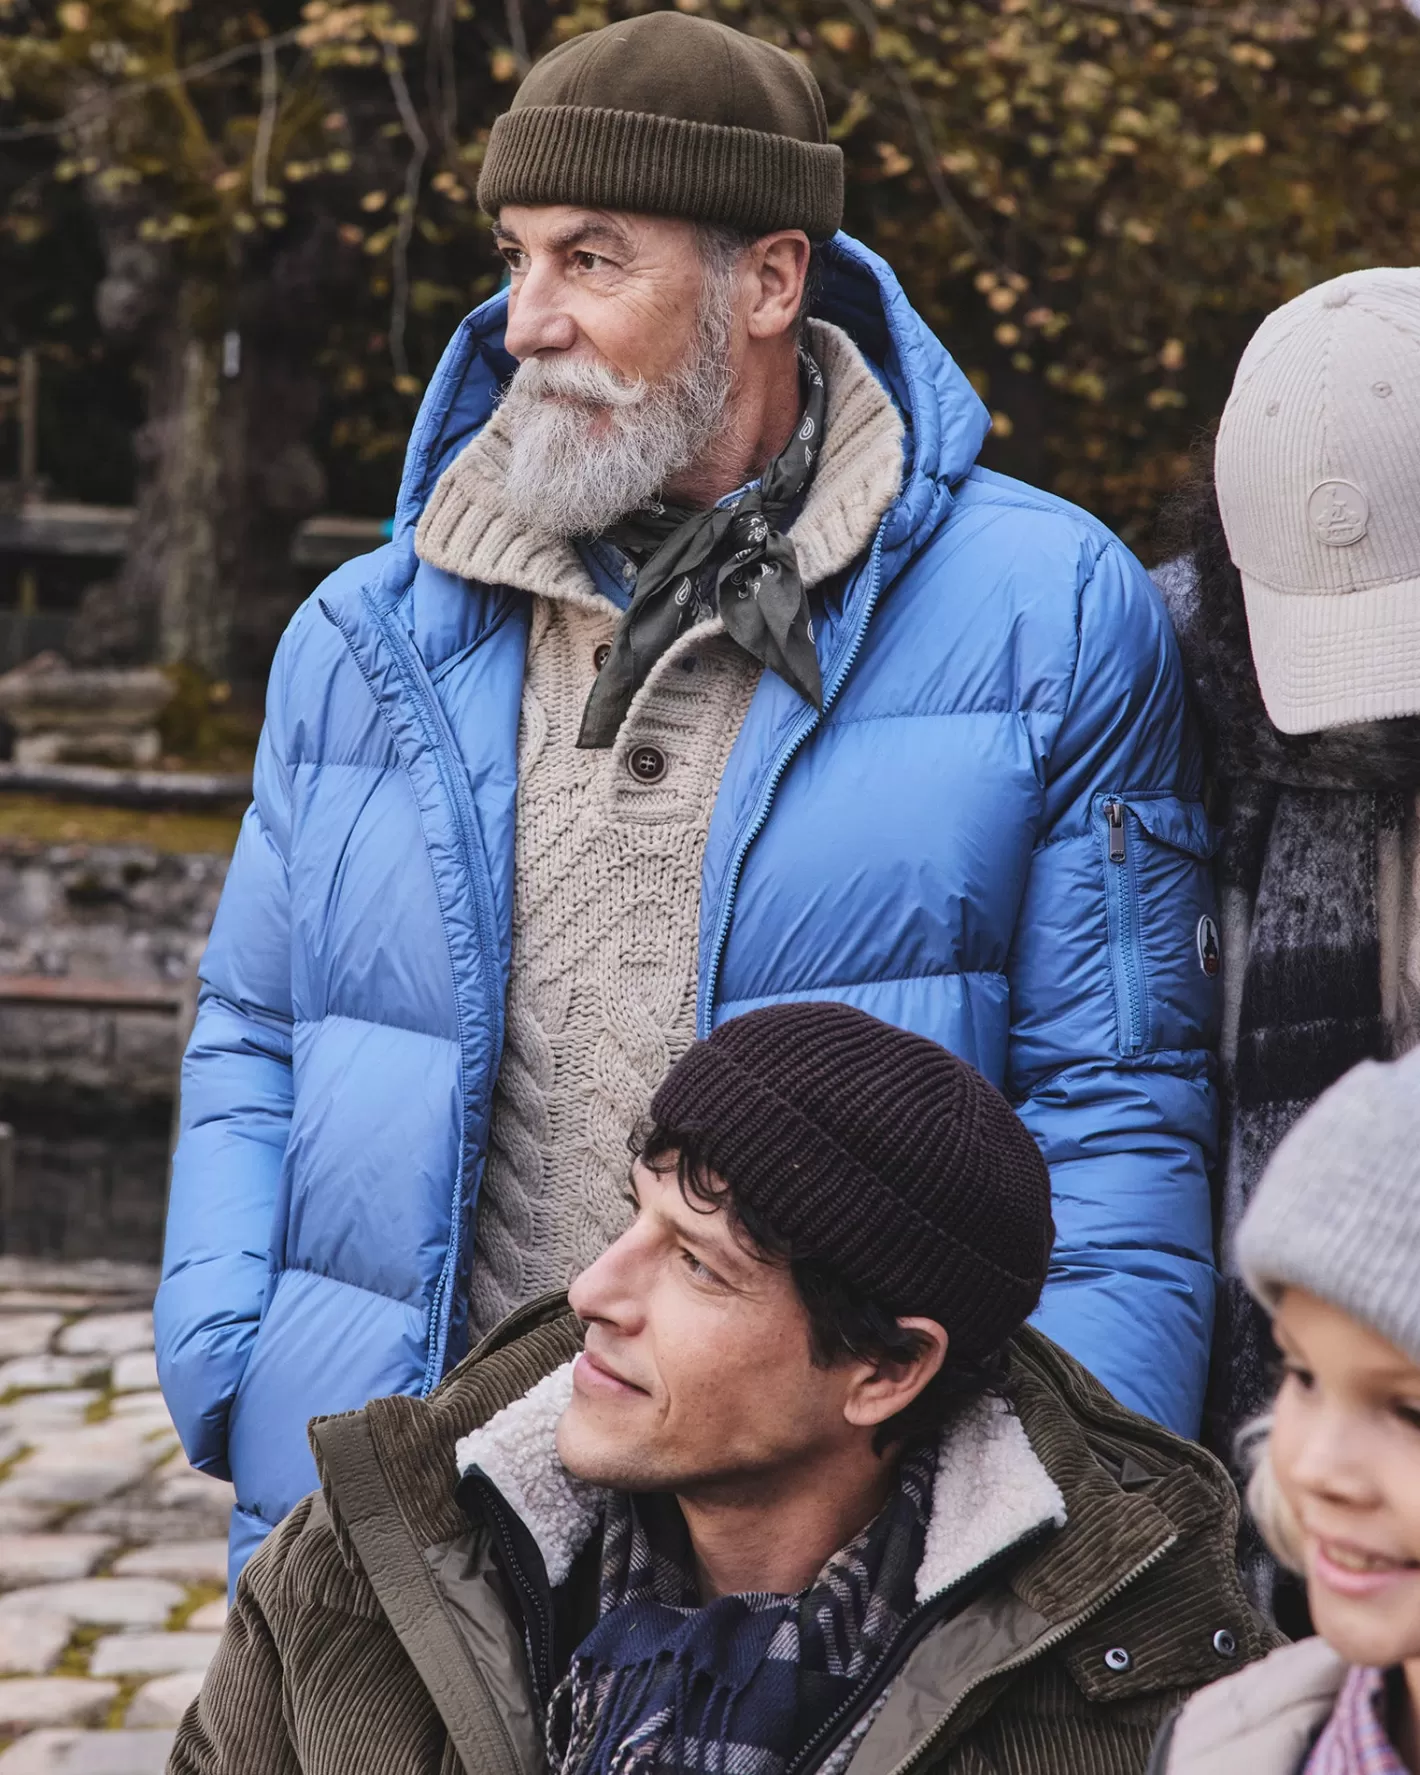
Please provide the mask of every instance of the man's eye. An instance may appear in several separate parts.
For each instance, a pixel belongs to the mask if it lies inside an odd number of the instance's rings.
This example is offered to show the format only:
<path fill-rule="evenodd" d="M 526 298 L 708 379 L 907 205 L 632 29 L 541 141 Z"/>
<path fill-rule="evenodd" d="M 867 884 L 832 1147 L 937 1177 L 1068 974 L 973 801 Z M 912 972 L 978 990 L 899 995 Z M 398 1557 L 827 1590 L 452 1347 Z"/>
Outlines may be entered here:
<path fill-rule="evenodd" d="M 580 270 L 591 271 L 598 269 L 604 262 L 601 256 L 589 251 L 578 251 L 573 254 L 574 262 Z"/>
<path fill-rule="evenodd" d="M 716 1284 L 720 1283 L 720 1278 L 690 1251 L 682 1249 L 682 1256 L 684 1263 L 696 1280 Z"/>
<path fill-rule="evenodd" d="M 1397 1402 L 1393 1408 L 1395 1415 L 1410 1428 L 1420 1432 L 1420 1404 L 1409 1402 Z"/>
<path fill-rule="evenodd" d="M 1310 1391 L 1314 1385 L 1314 1374 L 1296 1361 L 1286 1360 L 1283 1364 L 1283 1379 L 1295 1382 L 1303 1391 Z"/>
<path fill-rule="evenodd" d="M 520 249 L 504 247 L 499 250 L 510 271 L 519 271 L 523 269 L 525 258 L 524 254 Z"/>

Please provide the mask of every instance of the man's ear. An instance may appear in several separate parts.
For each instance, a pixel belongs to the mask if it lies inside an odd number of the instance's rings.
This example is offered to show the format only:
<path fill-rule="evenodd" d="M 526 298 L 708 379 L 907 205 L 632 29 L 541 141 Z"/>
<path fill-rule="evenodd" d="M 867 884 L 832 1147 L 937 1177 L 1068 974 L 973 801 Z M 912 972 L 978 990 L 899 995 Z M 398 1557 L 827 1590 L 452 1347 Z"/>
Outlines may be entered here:
<path fill-rule="evenodd" d="M 746 274 L 752 283 L 751 303 L 746 319 L 747 331 L 751 339 L 771 339 L 793 331 L 798 319 L 810 262 L 810 243 L 803 231 L 791 230 L 766 235 L 755 241 L 750 249 Z"/>
<path fill-rule="evenodd" d="M 904 1317 L 897 1320 L 900 1327 L 917 1335 L 919 1349 L 911 1357 L 860 1362 L 844 1403 L 844 1415 L 850 1423 L 862 1428 L 875 1428 L 907 1407 L 939 1372 L 947 1354 L 948 1334 L 938 1322 L 924 1317 Z"/>

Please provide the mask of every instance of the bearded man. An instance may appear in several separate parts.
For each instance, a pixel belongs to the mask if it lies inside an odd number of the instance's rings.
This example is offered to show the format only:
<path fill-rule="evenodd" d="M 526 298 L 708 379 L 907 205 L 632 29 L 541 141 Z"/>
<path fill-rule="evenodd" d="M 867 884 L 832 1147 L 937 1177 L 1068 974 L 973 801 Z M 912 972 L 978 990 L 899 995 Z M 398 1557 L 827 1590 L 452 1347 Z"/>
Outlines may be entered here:
<path fill-rule="evenodd" d="M 192 1461 L 236 1481 L 233 1570 L 314 1480 L 305 1421 L 395 1392 L 424 1393 L 510 1310 L 589 1266 L 625 1225 L 624 1144 L 667 1066 L 720 1023 L 763 1003 L 842 999 L 947 1046 L 1007 1092 L 1051 1164 L 1059 1237 L 1038 1322 L 1131 1406 L 1191 1434 L 1204 1384 L 1214 1283 L 1204 1165 L 1214 1119 L 1203 1041 L 1214 988 L 1203 964 L 1209 839 L 1172 636 L 1149 581 L 1117 539 L 1077 509 L 975 466 L 987 412 L 881 260 L 839 232 L 844 172 L 813 77 L 789 54 L 714 23 L 661 11 L 566 42 L 537 65 L 492 133 L 479 184 L 510 284 L 463 323 L 430 386 L 412 439 L 392 543 L 337 572 L 295 617 L 274 664 L 255 792 L 204 965 L 201 1010 L 187 1059 L 158 1322 L 163 1386 Z"/>

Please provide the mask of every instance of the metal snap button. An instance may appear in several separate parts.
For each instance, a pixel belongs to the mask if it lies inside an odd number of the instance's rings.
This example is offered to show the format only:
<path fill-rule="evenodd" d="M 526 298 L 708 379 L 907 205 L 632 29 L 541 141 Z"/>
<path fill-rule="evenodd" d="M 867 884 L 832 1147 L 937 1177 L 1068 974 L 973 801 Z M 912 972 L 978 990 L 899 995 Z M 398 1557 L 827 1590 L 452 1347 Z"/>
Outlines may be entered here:
<path fill-rule="evenodd" d="M 1132 1660 L 1130 1655 L 1124 1647 L 1112 1647 L 1104 1655 L 1104 1662 L 1111 1671 L 1120 1672 L 1128 1670 L 1131 1666 Z"/>
<path fill-rule="evenodd" d="M 599 673 L 606 664 L 611 652 L 611 647 L 609 643 L 602 643 L 595 647 L 593 654 L 593 662 L 595 670 Z"/>
<path fill-rule="evenodd" d="M 1214 1651 L 1222 1658 L 1230 1659 L 1236 1655 L 1237 1649 L 1237 1643 L 1234 1634 L 1226 1629 L 1220 1629 L 1213 1636 L 1212 1643 Z"/>
<path fill-rule="evenodd" d="M 628 755 L 627 768 L 634 779 L 643 784 L 650 784 L 659 781 L 666 773 L 667 761 L 660 749 L 651 745 L 642 745 L 633 748 Z"/>

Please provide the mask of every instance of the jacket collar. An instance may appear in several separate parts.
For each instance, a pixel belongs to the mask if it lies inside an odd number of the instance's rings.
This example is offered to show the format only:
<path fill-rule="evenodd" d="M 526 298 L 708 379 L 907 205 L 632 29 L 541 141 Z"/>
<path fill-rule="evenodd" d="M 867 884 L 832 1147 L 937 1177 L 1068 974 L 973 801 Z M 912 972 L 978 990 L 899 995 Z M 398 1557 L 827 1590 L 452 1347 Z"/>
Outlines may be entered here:
<path fill-rule="evenodd" d="M 923 1557 L 916 1584 L 919 1605 L 945 1593 L 977 1569 L 1045 1529 L 1065 1525 L 1067 1511 L 1061 1492 L 1035 1453 L 1017 1415 L 1001 1400 L 983 1399 L 962 1410 L 943 1436 Z M 564 1584 L 576 1558 L 599 1525 L 606 1494 L 568 1474 L 555 1452 L 556 1425 L 571 1398 L 573 1365 L 570 1361 L 456 1445 L 455 1460 L 461 1475 L 477 1468 L 529 1530 L 542 1556 L 551 1586 Z"/>
<path fill-rule="evenodd" d="M 923 1598 L 1000 1553 L 988 1590 L 918 1643 L 852 1750 L 851 1775 L 897 1775 L 945 1730 L 964 1730 L 995 1694 L 992 1679 L 1070 1636 L 1081 1649 L 1071 1664 L 1087 1694 L 1111 1700 L 1204 1681 L 1192 1618 L 1171 1638 L 1167 1621 L 1152 1633 L 1150 1655 L 1119 1677 L 1102 1660 L 1110 1640 L 1082 1645 L 1109 1601 L 1189 1532 L 1230 1545 L 1237 1503 L 1218 1464 L 1205 1452 L 1122 1410 L 1068 1355 L 1028 1329 L 1011 1346 L 1010 1411 L 980 1408 L 960 1418 L 918 1583 Z M 459 1598 L 441 1592 L 439 1572 L 468 1573 L 469 1524 L 455 1495 L 458 1468 L 475 1453 L 539 1543 L 550 1571 L 561 1569 L 596 1526 L 596 1496 L 547 1460 L 546 1451 L 581 1335 L 561 1296 L 547 1296 L 516 1315 L 466 1358 L 428 1399 L 396 1396 L 311 1428 L 333 1530 L 349 1563 L 367 1576 L 457 1742 L 494 1775 L 514 1766 L 482 1749 L 479 1733 L 499 1707 L 491 1700 L 464 1720 L 485 1678 L 487 1627 L 463 1630 Z M 495 1626 L 516 1664 L 516 1635 L 501 1615 Z M 526 1704 L 504 1701 L 502 1713 L 527 1714 Z"/>

